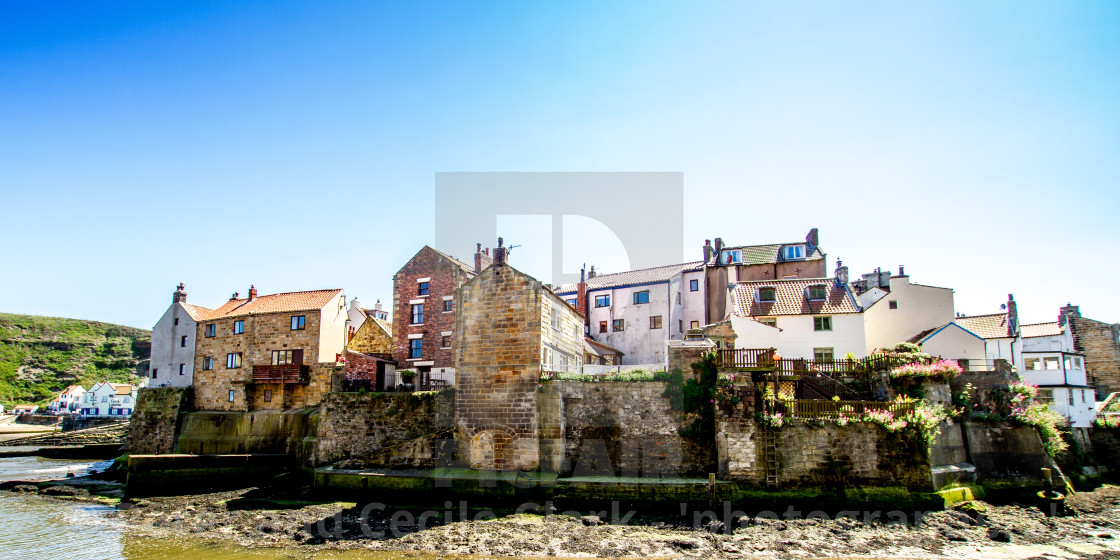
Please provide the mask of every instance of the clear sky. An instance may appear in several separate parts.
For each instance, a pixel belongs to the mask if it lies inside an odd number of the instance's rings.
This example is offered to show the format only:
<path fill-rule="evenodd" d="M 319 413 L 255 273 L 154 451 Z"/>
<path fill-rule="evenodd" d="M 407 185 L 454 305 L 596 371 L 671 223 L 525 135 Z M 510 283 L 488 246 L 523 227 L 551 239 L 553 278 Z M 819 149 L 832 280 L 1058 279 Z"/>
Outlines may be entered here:
<path fill-rule="evenodd" d="M 348 2 L 3 2 L 0 7 L 0 222 L 3 228 L 0 311 L 94 319 L 150 328 L 167 307 L 175 283 L 186 282 L 191 302 L 212 307 L 254 283 L 263 293 L 338 287 L 367 304 L 391 298 L 392 274 L 433 235 L 434 173 L 463 171 L 677 171 L 685 176 L 685 260 L 697 259 L 706 237 L 742 244 L 799 240 L 814 226 L 831 261 L 840 256 L 854 273 L 905 265 L 912 281 L 955 288 L 958 312 L 993 312 L 1014 292 L 1024 322 L 1054 320 L 1059 306 L 1071 300 L 1089 317 L 1120 322 L 1120 299 L 1110 292 L 1120 271 L 1115 252 L 1120 238 L 1120 1 L 1092 2 L 493 2 Z M 548 243 L 525 233 L 522 255 Z M 611 261 L 596 263 L 601 271 L 625 266 Z"/>

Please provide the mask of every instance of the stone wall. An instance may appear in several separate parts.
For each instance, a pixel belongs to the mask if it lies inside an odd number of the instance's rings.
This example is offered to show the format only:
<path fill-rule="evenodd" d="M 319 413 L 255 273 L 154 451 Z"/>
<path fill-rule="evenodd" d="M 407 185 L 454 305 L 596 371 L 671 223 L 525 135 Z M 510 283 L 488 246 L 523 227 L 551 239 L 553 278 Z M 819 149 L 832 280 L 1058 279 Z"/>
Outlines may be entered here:
<path fill-rule="evenodd" d="M 127 440 L 127 449 L 130 454 L 151 454 L 174 453 L 179 427 L 180 414 L 188 410 L 191 390 L 187 388 L 177 387 L 147 388 L 139 390 L 129 425 Z"/>
<path fill-rule="evenodd" d="M 1120 428 L 1092 428 L 1090 431 L 1090 436 L 1094 458 L 1096 459 L 1096 464 L 1108 467 L 1113 471 L 1120 471 Z"/>
<path fill-rule="evenodd" d="M 1120 391 L 1120 324 L 1111 324 L 1078 316 L 1070 316 L 1069 320 L 1072 327 L 1076 350 L 1085 354 L 1086 369 L 1092 376 L 1091 384 L 1095 384 L 1098 390 L 1098 399 L 1103 400 L 1109 393 Z"/>
<path fill-rule="evenodd" d="M 842 426 L 832 423 L 815 424 L 799 421 L 791 422 L 779 429 L 767 431 L 751 419 L 720 419 L 717 424 L 717 445 L 720 474 L 728 479 L 756 486 L 765 486 L 768 468 L 765 444 L 766 437 L 773 437 L 775 453 L 775 472 L 780 488 L 801 487 L 839 488 L 854 486 L 899 486 L 915 489 L 930 489 L 932 480 L 925 442 L 916 430 L 901 430 L 893 433 L 873 423 L 855 422 Z"/>
<path fill-rule="evenodd" d="M 332 393 L 322 402 L 317 434 L 317 449 L 315 460 L 317 465 L 337 463 L 339 468 L 393 467 L 435 467 L 437 451 L 443 441 L 450 440 L 453 428 L 454 389 L 438 392 L 394 393 Z"/>
<path fill-rule="evenodd" d="M 392 352 L 393 341 L 390 333 L 391 325 L 387 322 L 383 325 L 379 320 L 368 316 L 347 344 L 347 349 L 352 351 L 370 354 L 388 354 Z"/>
<path fill-rule="evenodd" d="M 694 417 L 672 409 L 668 398 L 663 397 L 667 384 L 662 382 L 599 383 L 554 380 L 546 383 L 538 398 L 541 414 L 542 470 L 576 476 L 597 475 L 656 478 L 660 477 L 703 476 L 712 469 L 709 461 L 710 453 L 690 440 L 679 435 L 678 431 Z"/>
<path fill-rule="evenodd" d="M 1044 451 L 1040 437 L 1033 427 L 965 421 L 963 425 L 964 437 L 972 464 L 977 468 L 977 474 L 980 479 L 1035 480 L 1040 478 L 1040 468 L 1049 467 L 1054 463 Z"/>
<path fill-rule="evenodd" d="M 196 454 L 286 454 L 295 457 L 300 464 L 312 464 L 319 413 L 317 407 L 299 410 L 244 412 L 194 412 L 183 415 L 177 446 L 177 453 Z"/>
<path fill-rule="evenodd" d="M 703 355 L 716 349 L 714 341 L 706 340 L 669 340 L 668 345 L 668 371 L 671 372 L 679 369 L 686 377 L 693 376 L 692 364 L 700 361 Z"/>
<path fill-rule="evenodd" d="M 495 263 L 460 288 L 456 297 L 456 366 L 457 385 L 455 415 L 460 456 L 465 457 L 472 468 L 504 470 L 537 470 L 540 466 L 540 451 L 538 441 L 539 420 L 535 395 L 539 384 L 541 363 L 541 309 L 544 288 L 539 282 L 507 265 Z"/>

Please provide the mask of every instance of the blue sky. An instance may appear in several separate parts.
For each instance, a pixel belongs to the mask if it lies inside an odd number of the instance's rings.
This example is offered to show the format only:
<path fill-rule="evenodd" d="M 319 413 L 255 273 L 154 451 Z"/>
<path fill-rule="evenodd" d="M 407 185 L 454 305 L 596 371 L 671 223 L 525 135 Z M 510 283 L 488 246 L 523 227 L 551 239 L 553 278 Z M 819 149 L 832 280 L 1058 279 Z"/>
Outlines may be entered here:
<path fill-rule="evenodd" d="M 6 2 L 0 8 L 0 218 L 4 226 L 0 311 L 87 318 L 150 327 L 167 306 L 174 284 L 186 282 L 192 303 L 215 305 L 253 283 L 264 292 L 340 287 L 367 303 L 391 299 L 391 275 L 433 235 L 432 198 L 436 171 L 678 171 L 685 175 L 685 260 L 697 259 L 704 239 L 718 237 L 735 244 L 796 240 L 816 226 L 829 259 L 841 258 L 857 273 L 905 265 L 912 281 L 955 288 L 959 312 L 993 312 L 1014 292 L 1024 322 L 1052 320 L 1066 300 L 1080 305 L 1085 316 L 1120 322 L 1120 305 L 1107 288 L 1120 273 L 1116 258 L 1120 131 L 1120 3 L 1104 2 L 763 3 L 531 2 L 398 4 L 246 2 L 75 3 Z M 513 232 L 527 255 L 549 244 L 530 232 Z M 625 265 L 604 257 L 596 268 L 608 271 Z"/>

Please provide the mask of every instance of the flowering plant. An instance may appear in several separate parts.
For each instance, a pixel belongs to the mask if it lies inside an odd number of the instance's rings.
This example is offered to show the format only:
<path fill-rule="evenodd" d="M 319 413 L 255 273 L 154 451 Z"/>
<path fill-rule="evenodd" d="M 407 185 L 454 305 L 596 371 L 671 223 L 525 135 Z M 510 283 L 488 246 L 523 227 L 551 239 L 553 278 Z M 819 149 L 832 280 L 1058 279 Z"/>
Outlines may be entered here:
<path fill-rule="evenodd" d="M 864 413 L 861 418 L 862 421 L 874 423 L 886 428 L 889 432 L 894 432 L 906 427 L 908 424 L 906 420 L 896 418 L 893 413 L 888 410 L 873 410 Z"/>
<path fill-rule="evenodd" d="M 775 412 L 773 413 L 760 413 L 756 414 L 756 420 L 765 427 L 773 429 L 781 428 L 785 422 L 782 412 Z"/>
<path fill-rule="evenodd" d="M 1021 424 L 1035 427 L 1040 434 L 1046 452 L 1052 457 L 1057 457 L 1068 449 L 1068 443 L 1062 439 L 1059 426 L 1069 421 L 1041 403 L 1033 402 L 1029 400 L 1013 403 L 1011 407 L 1010 419 Z"/>
<path fill-rule="evenodd" d="M 915 362 L 906 364 L 892 369 L 890 373 L 892 378 L 941 378 L 950 380 L 961 374 L 963 370 L 956 362 L 943 359 L 931 364 L 929 363 Z"/>
<path fill-rule="evenodd" d="M 910 425 L 917 427 L 928 444 L 932 445 L 934 441 L 941 431 L 941 424 L 950 416 L 944 407 L 936 406 L 923 401 L 905 415 L 904 420 Z"/>

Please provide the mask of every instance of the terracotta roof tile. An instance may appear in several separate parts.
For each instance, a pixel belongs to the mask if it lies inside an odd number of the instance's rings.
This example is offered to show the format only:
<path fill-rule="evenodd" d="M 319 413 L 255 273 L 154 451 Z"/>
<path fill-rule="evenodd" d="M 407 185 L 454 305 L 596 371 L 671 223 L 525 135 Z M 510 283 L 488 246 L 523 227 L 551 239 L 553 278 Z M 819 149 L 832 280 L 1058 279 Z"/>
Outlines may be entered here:
<path fill-rule="evenodd" d="M 245 299 L 238 299 L 228 301 L 205 317 L 206 321 L 254 314 L 261 314 L 319 310 L 328 303 L 342 294 L 341 289 L 282 293 L 259 296 L 251 300 Z"/>
<path fill-rule="evenodd" d="M 181 304 L 190 317 L 196 321 L 204 320 L 215 310 L 200 306 L 183 302 Z"/>
<path fill-rule="evenodd" d="M 1063 333 L 1061 326 L 1056 322 L 1032 324 L 1026 324 L 1022 325 L 1022 335 L 1024 338 L 1053 336 L 1059 336 Z"/>
<path fill-rule="evenodd" d="M 996 313 L 998 314 L 981 315 L 958 317 L 953 322 L 984 339 L 1007 338 L 1013 338 L 1015 334 L 1011 332 L 1009 323 L 1007 313 Z"/>
<path fill-rule="evenodd" d="M 828 278 L 796 279 L 746 282 L 735 285 L 734 298 L 737 304 L 736 313 L 741 316 L 748 317 L 789 315 L 860 313 L 859 309 L 845 287 L 836 285 L 835 280 Z M 808 287 L 822 284 L 826 289 L 825 300 L 808 300 Z M 772 286 L 775 290 L 775 302 L 758 302 L 758 289 Z"/>

